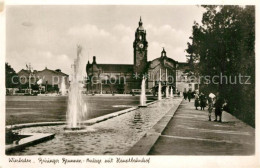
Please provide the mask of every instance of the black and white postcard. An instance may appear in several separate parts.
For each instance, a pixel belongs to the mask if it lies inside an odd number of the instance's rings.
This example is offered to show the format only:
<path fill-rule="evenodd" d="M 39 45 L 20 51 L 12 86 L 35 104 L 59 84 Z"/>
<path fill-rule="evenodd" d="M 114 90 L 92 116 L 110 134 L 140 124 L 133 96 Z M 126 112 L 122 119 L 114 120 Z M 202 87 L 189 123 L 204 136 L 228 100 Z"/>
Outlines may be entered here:
<path fill-rule="evenodd" d="M 248 167 L 255 168 L 260 165 L 257 138 L 258 123 L 257 119 L 259 107 L 257 103 L 257 61 L 257 13 L 258 7 L 256 1 L 232 1 L 196 3 L 188 1 L 181 3 L 153 1 L 149 2 L 92 1 L 80 2 L 6 1 L 0 3 L 1 39 L 1 74 L 2 78 L 1 91 L 1 168 L 26 167 L 135 167 L 139 168 L 158 167 L 213 167 Z"/>

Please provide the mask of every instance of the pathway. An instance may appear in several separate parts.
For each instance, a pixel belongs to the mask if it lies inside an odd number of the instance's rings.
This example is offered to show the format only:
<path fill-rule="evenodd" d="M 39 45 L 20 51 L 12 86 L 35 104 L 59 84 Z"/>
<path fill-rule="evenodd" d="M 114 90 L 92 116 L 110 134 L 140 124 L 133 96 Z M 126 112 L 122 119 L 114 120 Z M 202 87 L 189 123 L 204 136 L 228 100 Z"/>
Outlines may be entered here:
<path fill-rule="evenodd" d="M 175 114 L 162 133 L 150 151 L 148 155 L 250 155 L 254 154 L 255 142 L 255 129 L 249 126 L 228 113 L 224 112 L 223 115 L 222 123 L 212 121 L 208 121 L 208 115 L 207 110 L 203 111 L 199 110 L 195 110 L 194 105 L 194 101 L 189 102 L 184 99 L 175 113 Z M 215 117 L 213 112 L 213 119 Z"/>

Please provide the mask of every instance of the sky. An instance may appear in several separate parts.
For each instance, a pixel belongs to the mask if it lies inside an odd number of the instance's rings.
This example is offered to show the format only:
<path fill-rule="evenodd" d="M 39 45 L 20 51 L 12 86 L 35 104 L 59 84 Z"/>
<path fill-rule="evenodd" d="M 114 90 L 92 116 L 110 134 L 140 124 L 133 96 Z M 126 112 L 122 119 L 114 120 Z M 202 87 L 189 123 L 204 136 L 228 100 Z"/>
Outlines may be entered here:
<path fill-rule="evenodd" d="M 30 63 L 34 70 L 42 70 L 46 67 L 53 70 L 60 69 L 65 73 L 69 74 L 71 70 L 71 65 L 76 57 L 76 52 L 77 45 L 81 45 L 83 49 L 82 54 L 84 58 L 83 61 L 87 63 L 88 59 L 92 63 L 92 57 L 96 56 L 97 63 L 118 64 L 133 64 L 133 43 L 140 16 L 142 17 L 143 25 L 147 32 L 148 50 L 148 62 L 160 56 L 163 47 L 165 48 L 168 57 L 180 62 L 185 62 L 187 53 L 185 51 L 189 38 L 192 34 L 192 26 L 195 21 L 200 23 L 204 9 L 198 6 L 150 5 L 152 6 L 142 5 L 138 6 L 124 5 L 71 5 L 65 6 L 59 5 L 53 6 L 49 5 L 41 6 L 22 6 L 8 6 L 6 20 L 6 61 L 13 67 L 16 72 L 26 68 L 26 64 Z"/>

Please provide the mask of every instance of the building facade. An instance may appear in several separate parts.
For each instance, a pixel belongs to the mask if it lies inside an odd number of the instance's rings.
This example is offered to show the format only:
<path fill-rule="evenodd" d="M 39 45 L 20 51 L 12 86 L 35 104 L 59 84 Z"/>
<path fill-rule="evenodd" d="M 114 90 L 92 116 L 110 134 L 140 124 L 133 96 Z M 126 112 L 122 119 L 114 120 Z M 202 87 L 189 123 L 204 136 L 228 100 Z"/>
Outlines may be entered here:
<path fill-rule="evenodd" d="M 28 89 L 36 90 L 40 90 L 41 93 L 56 92 L 58 92 L 61 87 L 63 81 L 67 90 L 69 87 L 69 76 L 61 71 L 60 69 L 55 70 L 51 70 L 46 67 L 46 68 L 41 71 L 37 71 L 37 70 L 32 71 L 29 69 L 23 69 L 18 72 L 18 74 L 19 80 L 22 86 L 23 90 L 26 90 L 28 93 Z M 37 89 L 33 89 L 36 88 L 37 86 Z"/>
<path fill-rule="evenodd" d="M 176 89 L 181 92 L 188 92 L 189 90 L 193 92 L 196 90 L 199 90 L 199 83 L 198 79 L 194 76 L 193 72 L 190 67 L 188 63 L 179 63 L 177 67 L 176 74 Z"/>
<path fill-rule="evenodd" d="M 148 61 L 148 42 L 146 38 L 147 33 L 143 26 L 143 21 L 142 23 L 141 17 L 137 28 L 135 32 L 135 38 L 133 44 L 133 56 L 134 60 L 133 64 L 98 64 L 95 56 L 93 56 L 93 60 L 91 64 L 89 60 L 86 66 L 87 78 L 87 92 L 92 93 L 130 93 L 141 88 L 141 82 L 144 75 L 146 79 L 146 89 L 151 90 L 155 90 L 158 86 L 159 81 L 161 82 L 163 87 L 168 86 L 172 87 L 175 92 L 176 88 L 176 74 L 178 62 L 168 57 L 166 52 L 164 48 L 161 52 L 161 56 L 151 61 Z"/>

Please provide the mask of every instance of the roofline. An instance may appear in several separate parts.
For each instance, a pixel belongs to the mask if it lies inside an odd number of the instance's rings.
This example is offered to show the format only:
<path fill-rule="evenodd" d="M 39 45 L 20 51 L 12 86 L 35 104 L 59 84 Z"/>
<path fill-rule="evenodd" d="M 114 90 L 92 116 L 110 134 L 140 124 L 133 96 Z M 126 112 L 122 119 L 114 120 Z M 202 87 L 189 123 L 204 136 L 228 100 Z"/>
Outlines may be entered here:
<path fill-rule="evenodd" d="M 99 65 L 121 65 L 134 66 L 133 64 L 96 64 Z"/>
<path fill-rule="evenodd" d="M 49 68 L 45 69 L 44 69 L 40 71 L 36 71 L 39 72 L 43 72 L 44 70 L 48 70 L 58 74 L 69 76 L 69 75 L 66 74 L 62 72 L 58 72 L 54 70 L 48 69 Z"/>
<path fill-rule="evenodd" d="M 35 71 L 38 73 L 39 72 L 43 72 L 44 70 L 48 70 L 54 73 L 66 76 L 70 76 L 62 72 L 58 72 L 54 70 L 48 69 L 49 68 L 41 70 L 40 71 L 34 70 Z M 17 73 L 23 72 L 21 71 L 29 73 L 29 70 L 22 69 L 18 72 Z"/>
<path fill-rule="evenodd" d="M 190 64 L 187 62 L 177 62 L 180 64 Z"/>
<path fill-rule="evenodd" d="M 171 60 L 175 62 L 175 63 L 179 63 L 179 62 L 169 57 L 164 57 Z M 156 58 L 148 62 L 151 62 L 155 60 L 159 60 L 163 57 L 160 57 Z"/>

